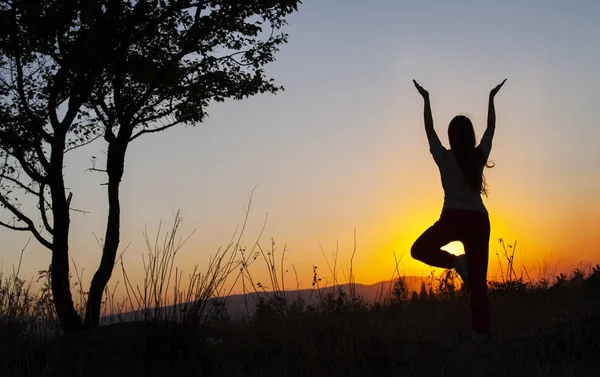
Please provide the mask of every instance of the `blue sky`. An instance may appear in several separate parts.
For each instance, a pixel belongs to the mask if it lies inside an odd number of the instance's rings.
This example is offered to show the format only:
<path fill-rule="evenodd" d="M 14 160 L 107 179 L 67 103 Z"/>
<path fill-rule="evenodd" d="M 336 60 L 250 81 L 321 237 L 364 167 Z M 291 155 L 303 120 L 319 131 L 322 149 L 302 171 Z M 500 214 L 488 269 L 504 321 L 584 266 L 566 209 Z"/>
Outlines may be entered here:
<path fill-rule="evenodd" d="M 197 229 L 179 260 L 184 268 L 205 262 L 242 222 L 249 193 L 256 185 L 246 243 L 252 243 L 269 213 L 264 239 L 274 238 L 279 246 L 287 245 L 289 263 L 294 262 L 307 285 L 311 278 L 311 264 L 323 264 L 320 242 L 327 255 L 338 243 L 344 260 L 352 250 L 354 227 L 357 231 L 357 280 L 367 282 L 385 280 L 393 271 L 393 252 L 404 253 L 402 268 L 406 273 L 420 273 L 425 265 L 408 260 L 409 244 L 438 217 L 443 197 L 437 171 L 428 151 L 422 123 L 422 102 L 410 81 L 414 78 L 430 91 L 436 128 L 445 145 L 448 120 L 458 113 L 470 115 L 480 136 L 484 129 L 488 91 L 506 77 L 508 81 L 497 98 L 498 125 L 491 158 L 497 166 L 487 172 L 491 197 L 485 201 L 492 216 L 492 251 L 495 237 L 521 240 L 527 264 L 544 258 L 565 265 L 582 260 L 600 260 L 595 222 L 600 219 L 600 203 L 594 195 L 600 191 L 600 132 L 596 112 L 600 97 L 600 44 L 596 41 L 600 33 L 600 1 L 531 1 L 527 2 L 435 1 L 393 1 L 307 0 L 289 20 L 289 40 L 266 71 L 287 89 L 276 96 L 264 95 L 240 102 L 231 101 L 209 107 L 210 117 L 203 124 L 139 138 L 129 150 L 122 187 L 123 221 L 122 245 L 129 245 L 125 259 L 134 272 L 141 264 L 140 254 L 145 251 L 141 231 L 146 223 L 153 230 L 161 219 L 170 222 L 175 209 L 183 208 L 184 232 Z M 90 278 L 101 253 L 92 234 L 103 235 L 106 215 L 104 176 L 84 171 L 90 166 L 88 156 L 102 157 L 102 142 L 70 155 L 66 170 L 67 183 L 74 193 L 73 205 L 91 214 L 73 214 L 71 255 Z M 3 270 L 14 264 L 28 236 L 0 230 Z M 32 241 L 25 252 L 23 275 L 30 276 L 50 262 L 50 253 Z"/>

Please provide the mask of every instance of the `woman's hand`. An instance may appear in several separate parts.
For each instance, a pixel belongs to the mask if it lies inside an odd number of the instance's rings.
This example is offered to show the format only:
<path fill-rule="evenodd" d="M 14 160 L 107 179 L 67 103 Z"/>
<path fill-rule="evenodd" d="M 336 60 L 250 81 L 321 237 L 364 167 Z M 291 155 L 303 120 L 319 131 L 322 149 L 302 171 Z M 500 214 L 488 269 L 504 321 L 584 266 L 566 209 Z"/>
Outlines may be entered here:
<path fill-rule="evenodd" d="M 422 87 L 413 79 L 413 82 L 418 91 L 424 99 L 428 99 L 429 98 L 429 94 L 427 90 L 426 90 Z"/>
<path fill-rule="evenodd" d="M 502 82 L 490 91 L 490 99 L 493 99 L 495 96 L 499 91 L 506 81 L 506 79 L 505 78 Z"/>

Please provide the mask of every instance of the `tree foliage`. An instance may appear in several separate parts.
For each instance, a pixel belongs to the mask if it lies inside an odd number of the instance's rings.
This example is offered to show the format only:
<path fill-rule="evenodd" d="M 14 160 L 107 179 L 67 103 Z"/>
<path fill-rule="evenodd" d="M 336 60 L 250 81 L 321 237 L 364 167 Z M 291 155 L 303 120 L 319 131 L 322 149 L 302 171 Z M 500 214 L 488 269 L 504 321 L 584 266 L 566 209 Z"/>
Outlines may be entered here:
<path fill-rule="evenodd" d="M 68 246 L 72 193 L 66 191 L 63 172 L 65 154 L 100 139 L 107 144 L 106 168 L 99 170 L 107 174 L 108 214 L 104 248 L 101 264 L 92 281 L 85 323 L 97 326 L 102 292 L 111 275 L 119 242 L 120 215 L 119 186 L 124 173 L 124 163 L 129 143 L 145 134 L 158 132 L 181 124 L 194 125 L 206 118 L 208 104 L 229 99 L 240 100 L 261 93 L 277 93 L 282 88 L 264 73 L 264 66 L 273 61 L 279 46 L 287 42 L 287 35 L 281 32 L 287 16 L 297 10 L 300 0 L 196 1 L 187 0 L 133 1 L 105 0 L 1 0 L 0 8 L 0 205 L 3 209 L 0 224 L 10 230 L 31 232 L 40 243 L 52 251 L 52 288 L 57 311 L 66 330 L 78 328 L 81 320 L 74 311 L 68 283 Z"/>

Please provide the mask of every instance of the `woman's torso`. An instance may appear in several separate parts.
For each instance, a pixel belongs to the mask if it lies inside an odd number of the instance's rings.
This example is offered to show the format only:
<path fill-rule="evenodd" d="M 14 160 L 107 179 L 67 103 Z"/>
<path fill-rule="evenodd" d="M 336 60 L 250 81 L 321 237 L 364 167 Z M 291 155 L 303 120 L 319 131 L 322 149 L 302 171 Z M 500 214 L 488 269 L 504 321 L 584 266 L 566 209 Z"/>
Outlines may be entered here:
<path fill-rule="evenodd" d="M 451 150 L 446 150 L 442 157 L 437 161 L 444 193 L 444 200 L 443 209 L 456 209 L 469 210 L 488 213 L 481 197 L 480 192 L 472 189 L 456 158 Z M 480 173 L 483 174 L 484 165 L 480 166 Z"/>

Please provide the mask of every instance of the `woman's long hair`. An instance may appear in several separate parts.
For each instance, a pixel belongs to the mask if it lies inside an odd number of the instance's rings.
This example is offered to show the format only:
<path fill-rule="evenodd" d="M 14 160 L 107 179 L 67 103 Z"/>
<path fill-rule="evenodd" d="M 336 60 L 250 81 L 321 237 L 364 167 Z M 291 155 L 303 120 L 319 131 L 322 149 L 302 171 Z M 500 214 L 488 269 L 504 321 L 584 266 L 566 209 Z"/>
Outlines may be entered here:
<path fill-rule="evenodd" d="M 486 161 L 485 156 L 476 147 L 475 133 L 471 120 L 467 117 L 463 115 L 458 115 L 451 120 L 448 129 L 449 142 L 452 150 L 460 166 L 466 177 L 471 188 L 475 191 L 487 196 L 487 186 L 485 176 L 480 172 L 483 166 L 490 168 L 494 166 Z"/>

